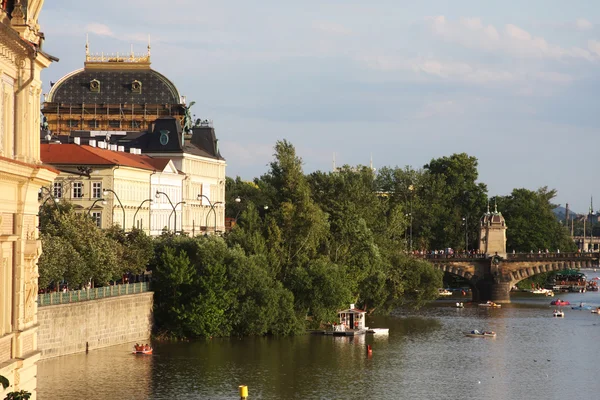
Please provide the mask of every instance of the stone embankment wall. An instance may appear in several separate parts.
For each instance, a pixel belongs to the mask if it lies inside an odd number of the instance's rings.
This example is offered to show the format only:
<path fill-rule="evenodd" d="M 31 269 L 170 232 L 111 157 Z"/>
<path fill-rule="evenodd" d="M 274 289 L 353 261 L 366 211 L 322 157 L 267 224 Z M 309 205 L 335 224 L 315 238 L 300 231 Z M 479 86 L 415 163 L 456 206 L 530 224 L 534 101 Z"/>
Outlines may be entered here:
<path fill-rule="evenodd" d="M 153 320 L 152 308 L 153 304 L 153 292 L 145 292 L 138 294 L 128 295 L 68 304 L 38 307 L 38 349 L 41 353 L 41 360 L 120 344 L 146 341 L 150 337 Z"/>

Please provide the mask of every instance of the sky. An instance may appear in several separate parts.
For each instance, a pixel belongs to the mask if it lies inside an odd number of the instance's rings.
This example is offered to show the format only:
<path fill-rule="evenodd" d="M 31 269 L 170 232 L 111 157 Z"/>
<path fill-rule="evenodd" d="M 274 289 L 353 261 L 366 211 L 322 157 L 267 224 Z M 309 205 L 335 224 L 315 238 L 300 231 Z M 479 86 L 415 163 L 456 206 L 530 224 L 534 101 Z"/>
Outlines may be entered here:
<path fill-rule="evenodd" d="M 536 189 L 545 185 L 558 191 L 555 202 L 578 212 L 587 212 L 593 195 L 596 209 L 600 209 L 600 188 L 596 141 L 600 118 L 597 96 L 600 90 L 600 3 L 596 0 L 514 0 L 492 1 L 470 0 L 318 0 L 289 1 L 199 0 L 106 0 L 102 2 L 57 0 L 45 2 L 39 21 L 46 38 L 43 49 L 61 60 L 43 72 L 44 86 L 83 66 L 87 34 L 91 53 L 145 52 L 150 35 L 152 67 L 172 80 L 188 102 L 195 101 L 192 111 L 198 118 L 213 120 L 221 151 L 227 162 L 227 175 L 250 180 L 267 172 L 276 140 L 288 139 L 304 162 L 304 172 L 331 171 L 334 153 L 337 165 L 369 165 L 372 156 L 374 168 L 410 165 L 418 169 L 434 158 L 464 152 L 479 159 L 479 180 L 487 184 L 490 196 L 509 194 L 515 188 Z"/>

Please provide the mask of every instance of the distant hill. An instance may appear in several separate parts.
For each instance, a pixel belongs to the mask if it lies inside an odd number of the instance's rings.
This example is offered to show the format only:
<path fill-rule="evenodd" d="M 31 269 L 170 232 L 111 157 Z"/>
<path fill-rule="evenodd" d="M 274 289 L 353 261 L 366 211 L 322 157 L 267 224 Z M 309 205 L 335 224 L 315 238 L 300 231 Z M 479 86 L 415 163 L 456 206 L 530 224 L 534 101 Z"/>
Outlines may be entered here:
<path fill-rule="evenodd" d="M 559 207 L 554 208 L 553 211 L 557 219 L 562 220 L 566 219 L 565 218 L 566 212 L 566 208 L 562 206 L 557 206 Z M 571 218 L 575 215 L 579 216 L 582 214 L 574 213 L 573 210 L 569 210 L 570 218 Z"/>

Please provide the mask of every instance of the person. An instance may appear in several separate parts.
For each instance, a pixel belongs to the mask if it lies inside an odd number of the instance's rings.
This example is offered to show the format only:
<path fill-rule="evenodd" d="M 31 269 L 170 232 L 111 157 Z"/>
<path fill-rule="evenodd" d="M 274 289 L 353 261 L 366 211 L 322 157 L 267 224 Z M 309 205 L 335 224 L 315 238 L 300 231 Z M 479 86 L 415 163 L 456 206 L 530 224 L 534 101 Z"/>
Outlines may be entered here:
<path fill-rule="evenodd" d="M 580 307 L 583 307 L 583 302 L 581 302 L 580 305 Z"/>

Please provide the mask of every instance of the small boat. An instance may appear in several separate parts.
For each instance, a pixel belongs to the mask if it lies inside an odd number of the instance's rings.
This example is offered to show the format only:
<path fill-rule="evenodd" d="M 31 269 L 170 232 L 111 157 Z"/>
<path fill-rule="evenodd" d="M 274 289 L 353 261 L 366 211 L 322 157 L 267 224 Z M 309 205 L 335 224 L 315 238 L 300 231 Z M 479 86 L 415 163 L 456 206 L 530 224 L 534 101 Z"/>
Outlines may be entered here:
<path fill-rule="evenodd" d="M 465 336 L 470 337 L 496 337 L 496 333 L 492 331 L 483 331 L 473 330 L 469 332 L 463 332 Z"/>
<path fill-rule="evenodd" d="M 551 305 L 562 306 L 570 305 L 570 302 L 568 301 L 563 301 L 559 299 L 555 300 L 550 303 Z"/>
<path fill-rule="evenodd" d="M 368 328 L 367 331 L 368 334 L 383 335 L 388 335 L 389 333 L 389 328 Z"/>
<path fill-rule="evenodd" d="M 140 346 L 138 347 L 134 346 L 134 348 L 132 352 L 134 354 L 140 354 L 151 355 L 153 351 L 152 347 L 147 348 L 149 349 L 144 349 L 144 346 Z"/>
<path fill-rule="evenodd" d="M 591 313 L 595 313 L 600 315 L 600 307 L 599 307 L 595 309 L 593 309 L 592 308 Z"/>
<path fill-rule="evenodd" d="M 438 289 L 438 295 L 441 296 L 451 296 L 453 293 L 450 291 L 446 289 Z"/>
<path fill-rule="evenodd" d="M 457 308 L 464 308 L 464 303 L 460 302 L 457 302 L 455 306 Z"/>
<path fill-rule="evenodd" d="M 564 312 L 560 310 L 554 310 L 553 315 L 553 317 L 564 318 Z"/>
<path fill-rule="evenodd" d="M 578 306 L 572 306 L 571 309 L 576 310 L 591 310 L 594 308 L 591 306 L 589 306 L 581 304 Z"/>
<path fill-rule="evenodd" d="M 483 307 L 500 308 L 501 306 L 502 305 L 493 302 L 491 301 L 486 301 L 488 302 L 479 304 L 479 307 Z"/>

